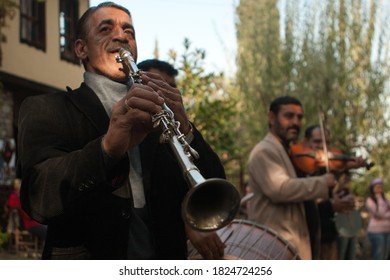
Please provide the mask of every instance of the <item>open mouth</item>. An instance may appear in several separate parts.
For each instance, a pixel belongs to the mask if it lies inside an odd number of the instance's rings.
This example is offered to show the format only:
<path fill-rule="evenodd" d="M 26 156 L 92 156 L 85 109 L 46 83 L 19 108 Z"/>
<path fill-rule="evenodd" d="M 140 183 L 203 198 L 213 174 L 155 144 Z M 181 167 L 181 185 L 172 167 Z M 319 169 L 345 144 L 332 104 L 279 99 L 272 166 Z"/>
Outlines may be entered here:
<path fill-rule="evenodd" d="M 128 45 L 126 44 L 116 44 L 114 45 L 113 45 L 108 48 L 107 49 L 108 52 L 113 53 L 119 53 L 119 50 L 122 48 L 126 49 L 130 49 Z"/>
<path fill-rule="evenodd" d="M 120 48 L 117 48 L 113 49 L 109 49 L 108 52 L 111 53 L 119 53 Z"/>

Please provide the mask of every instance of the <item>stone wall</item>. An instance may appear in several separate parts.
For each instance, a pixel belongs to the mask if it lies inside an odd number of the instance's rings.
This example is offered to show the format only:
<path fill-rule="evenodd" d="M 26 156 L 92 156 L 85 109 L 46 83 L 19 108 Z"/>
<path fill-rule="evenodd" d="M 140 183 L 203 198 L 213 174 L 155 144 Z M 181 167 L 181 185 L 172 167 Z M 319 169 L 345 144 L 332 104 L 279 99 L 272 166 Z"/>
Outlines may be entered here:
<path fill-rule="evenodd" d="M 15 141 L 13 133 L 13 100 L 11 92 L 0 88 L 0 153 L 0 184 L 9 185 L 15 175 L 15 153 L 13 153 L 11 160 L 9 163 L 9 167 L 7 166 L 2 154 L 6 141 L 10 142 L 12 147 L 15 148 Z"/>
<path fill-rule="evenodd" d="M 13 103 L 12 94 L 10 91 L 4 90 L 0 87 L 0 139 L 8 139 L 13 138 L 13 130 L 12 126 L 13 122 Z"/>

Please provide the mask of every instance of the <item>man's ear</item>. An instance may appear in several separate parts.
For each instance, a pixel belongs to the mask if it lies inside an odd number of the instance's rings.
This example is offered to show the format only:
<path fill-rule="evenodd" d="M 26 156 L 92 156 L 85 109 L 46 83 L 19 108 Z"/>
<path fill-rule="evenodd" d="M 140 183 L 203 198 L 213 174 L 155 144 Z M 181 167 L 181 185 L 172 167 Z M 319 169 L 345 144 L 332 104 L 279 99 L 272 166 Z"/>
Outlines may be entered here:
<path fill-rule="evenodd" d="M 85 41 L 81 39 L 77 39 L 75 42 L 74 46 L 74 50 L 77 57 L 81 60 L 85 60 L 87 57 L 88 52 L 88 48 L 86 43 Z"/>
<path fill-rule="evenodd" d="M 269 111 L 268 114 L 268 121 L 269 125 L 272 125 L 273 126 L 275 122 L 276 117 L 274 113 L 275 112 Z"/>

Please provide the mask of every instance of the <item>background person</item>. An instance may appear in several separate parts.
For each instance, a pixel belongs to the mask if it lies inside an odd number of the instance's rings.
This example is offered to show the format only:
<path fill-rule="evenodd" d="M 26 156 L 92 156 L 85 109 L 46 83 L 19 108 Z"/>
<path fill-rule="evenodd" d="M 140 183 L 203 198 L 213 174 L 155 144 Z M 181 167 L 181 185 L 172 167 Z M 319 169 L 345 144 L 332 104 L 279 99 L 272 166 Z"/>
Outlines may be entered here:
<path fill-rule="evenodd" d="M 249 185 L 254 195 L 250 203 L 248 214 L 250 220 L 267 226 L 276 231 L 294 247 L 302 259 L 313 259 L 309 229 L 306 216 L 304 201 L 313 200 L 319 198 L 328 199 L 329 191 L 335 184 L 335 176 L 329 173 L 319 176 L 304 178 L 298 178 L 288 153 L 290 143 L 298 138 L 301 127 L 301 123 L 303 116 L 303 111 L 301 103 L 298 99 L 290 96 L 283 96 L 271 101 L 268 117 L 269 131 L 265 138 L 254 147 L 250 154 L 248 167 L 249 171 Z"/>
<path fill-rule="evenodd" d="M 337 229 L 338 235 L 337 239 L 338 259 L 343 260 L 352 260 L 356 259 L 356 254 L 358 243 L 358 234 L 362 226 L 362 220 L 360 212 L 356 207 L 354 202 L 352 209 L 342 209 L 336 212 L 334 218 L 333 217 Z M 341 189 L 344 190 L 341 196 L 342 200 L 346 197 L 351 196 L 354 200 L 355 203 L 355 196 L 350 189 L 351 177 L 350 173 L 345 173 L 338 181 Z"/>
<path fill-rule="evenodd" d="M 169 85 L 175 88 L 177 87 L 176 80 L 175 81 L 177 74 L 178 76 L 178 70 L 176 69 L 170 64 L 168 62 L 156 59 L 148 59 L 138 63 L 137 65 L 139 69 L 144 71 L 156 73 L 160 75 Z"/>
<path fill-rule="evenodd" d="M 20 199 L 20 189 L 21 183 L 20 179 L 17 178 L 13 180 L 13 190 L 10 194 L 7 200 L 5 210 L 6 208 L 6 214 L 8 217 L 7 232 L 11 233 L 17 230 L 27 230 L 31 234 L 38 237 L 39 239 L 44 240 L 46 239 L 47 226 L 40 224 L 34 220 L 22 209 Z"/>
<path fill-rule="evenodd" d="M 347 171 L 350 169 L 365 166 L 365 161 L 360 157 L 355 157 L 347 162 L 341 162 L 337 165 L 330 165 L 339 168 L 331 171 L 338 173 L 338 190 L 334 190 L 330 199 L 322 200 L 317 201 L 321 232 L 321 239 L 320 259 L 326 260 L 330 259 L 334 260 L 339 258 L 338 247 L 338 233 L 335 222 L 335 216 L 338 213 L 349 213 L 355 208 L 355 198 L 348 188 L 350 177 Z M 323 135 L 319 124 L 310 126 L 305 130 L 304 145 L 314 152 L 323 153 L 325 144 L 329 150 L 330 148 L 330 133 L 328 129 L 324 129 L 324 135 Z M 325 173 L 325 165 L 321 163 L 320 166 L 313 175 L 319 175 Z M 347 243 L 341 243 L 344 257 Z"/>
<path fill-rule="evenodd" d="M 374 260 L 383 260 L 388 259 L 389 255 L 390 247 L 390 204 L 389 200 L 385 196 L 383 186 L 383 180 L 380 178 L 375 178 L 370 182 L 369 189 L 369 195 L 366 200 L 366 207 L 368 211 L 369 215 L 369 220 L 367 230 L 369 240 L 371 244 L 371 258 Z"/>
<path fill-rule="evenodd" d="M 185 225 L 187 237 L 191 243 L 201 255 L 205 259 L 219 259 L 223 258 L 224 252 L 224 245 L 220 239 L 216 232 L 201 232 L 193 229 L 189 226 Z M 137 65 L 140 70 L 146 71 L 158 74 L 171 86 L 177 88 L 175 78 L 178 74 L 178 72 L 172 65 L 167 62 L 156 59 L 149 59 L 141 62 Z"/>

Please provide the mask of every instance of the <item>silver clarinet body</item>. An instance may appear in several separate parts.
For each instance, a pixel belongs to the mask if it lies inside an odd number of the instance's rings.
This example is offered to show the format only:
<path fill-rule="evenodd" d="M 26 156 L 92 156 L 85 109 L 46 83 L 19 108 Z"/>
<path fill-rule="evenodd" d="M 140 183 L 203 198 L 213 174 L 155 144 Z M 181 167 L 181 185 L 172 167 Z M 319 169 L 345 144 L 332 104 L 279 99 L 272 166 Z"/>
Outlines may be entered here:
<path fill-rule="evenodd" d="M 198 152 L 190 146 L 185 139 L 185 135 L 180 130 L 180 123 L 175 120 L 173 111 L 164 103 L 162 111 L 152 116 L 153 127 L 160 126 L 162 130 L 160 142 L 169 144 L 182 171 L 185 179 L 190 188 L 185 197 L 182 203 L 182 215 L 183 219 L 188 225 L 197 230 L 206 231 L 216 230 L 225 226 L 231 222 L 235 217 L 238 211 L 240 204 L 240 196 L 235 186 L 226 180 L 218 178 L 205 179 L 193 161 L 199 158 Z M 130 51 L 121 47 L 117 59 L 129 72 L 129 78 L 135 83 L 143 83 L 139 71 Z"/>

